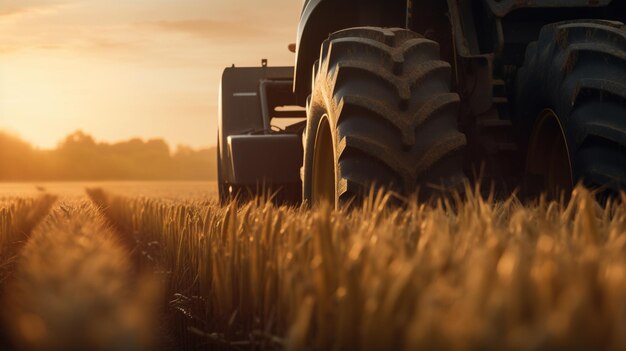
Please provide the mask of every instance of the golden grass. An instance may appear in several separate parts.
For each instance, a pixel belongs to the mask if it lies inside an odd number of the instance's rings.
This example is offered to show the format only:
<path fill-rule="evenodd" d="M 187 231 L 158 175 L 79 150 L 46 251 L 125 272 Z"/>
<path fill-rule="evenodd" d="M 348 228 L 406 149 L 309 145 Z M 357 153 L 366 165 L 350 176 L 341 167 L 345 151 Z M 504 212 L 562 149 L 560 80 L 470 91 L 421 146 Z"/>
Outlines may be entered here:
<path fill-rule="evenodd" d="M 410 206 L 404 209 L 388 209 L 385 196 L 378 195 L 354 212 L 331 211 L 327 208 L 308 210 L 273 206 L 259 202 L 221 207 L 212 202 L 187 202 L 118 197 L 91 190 L 91 197 L 118 231 L 128 237 L 145 263 L 163 275 L 170 307 L 183 313 L 185 327 L 177 331 L 179 345 L 189 346 L 191 333 L 212 345 L 229 348 L 350 350 L 514 350 L 622 350 L 626 345 L 626 206 L 610 204 L 600 209 L 589 192 L 577 188 L 569 205 L 543 201 L 527 207 L 514 200 L 498 203 L 475 196 L 453 206 Z"/>
<path fill-rule="evenodd" d="M 16 256 L 20 249 L 26 242 L 32 231 L 48 212 L 50 208 L 56 199 L 52 196 L 48 195 L 44 195 L 37 198 L 0 198 L 0 287 L 8 277 Z"/>
<path fill-rule="evenodd" d="M 128 253 L 122 248 L 114 234 L 95 209 L 87 202 L 60 203 L 45 220 L 35 230 L 20 254 L 12 277 L 5 286 L 6 292 L 3 316 L 15 350 L 147 350 L 157 333 L 155 320 L 158 288 L 137 274 L 129 259 Z"/>

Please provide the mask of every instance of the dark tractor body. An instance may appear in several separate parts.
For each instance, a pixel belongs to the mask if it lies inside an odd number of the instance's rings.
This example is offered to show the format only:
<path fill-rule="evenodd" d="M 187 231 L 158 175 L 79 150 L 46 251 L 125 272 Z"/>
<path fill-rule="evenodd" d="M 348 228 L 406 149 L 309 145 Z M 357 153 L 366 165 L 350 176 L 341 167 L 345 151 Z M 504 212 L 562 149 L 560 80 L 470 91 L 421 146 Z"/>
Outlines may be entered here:
<path fill-rule="evenodd" d="M 304 200 L 310 202 L 330 201 L 338 204 L 363 195 L 372 185 L 384 187 L 402 195 L 418 192 L 425 197 L 430 197 L 448 189 L 456 189 L 463 177 L 492 184 L 503 194 L 520 187 L 529 195 L 547 192 L 556 195 L 580 182 L 608 196 L 626 188 L 626 26 L 626 0 L 306 0 L 299 25 L 293 84 L 293 104 L 307 107 L 307 124 L 303 134 L 302 182 Z"/>
<path fill-rule="evenodd" d="M 263 193 L 282 203 L 298 203 L 301 199 L 300 169 L 302 162 L 302 145 L 300 128 L 279 130 L 271 126 L 274 120 L 284 118 L 305 119 L 304 111 L 296 108 L 295 96 L 292 91 L 293 79 L 293 67 L 268 67 L 264 66 L 255 68 L 228 68 L 224 71 L 221 84 L 218 126 L 218 169 L 220 198 L 224 200 L 237 196 L 243 199 Z"/>

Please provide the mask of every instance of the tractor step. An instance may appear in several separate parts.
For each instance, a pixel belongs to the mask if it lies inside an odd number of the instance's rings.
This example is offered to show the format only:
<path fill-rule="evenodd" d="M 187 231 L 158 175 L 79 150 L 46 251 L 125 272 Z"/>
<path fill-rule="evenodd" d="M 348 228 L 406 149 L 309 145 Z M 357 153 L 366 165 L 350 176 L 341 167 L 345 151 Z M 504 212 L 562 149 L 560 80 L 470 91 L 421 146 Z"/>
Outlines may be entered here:
<path fill-rule="evenodd" d="M 477 119 L 477 123 L 478 141 L 483 145 L 486 152 L 490 154 L 493 154 L 501 152 L 518 152 L 519 149 L 514 139 L 512 123 L 508 120 L 496 119 L 488 116 L 492 118 Z"/>
<path fill-rule="evenodd" d="M 473 159 L 472 173 L 478 173 L 479 180 L 489 189 L 494 185 L 497 193 L 505 194 L 519 184 L 523 160 L 521 151 L 515 139 L 512 123 L 508 120 L 500 118 L 500 107 L 494 103 L 493 109 L 477 117 L 471 137 L 473 141 L 469 143 L 472 145 Z"/>
<path fill-rule="evenodd" d="M 505 81 L 500 79 L 493 79 L 492 101 L 494 107 L 498 113 L 498 119 L 508 120 L 508 113 L 509 101 L 507 91 L 507 85 Z"/>
<path fill-rule="evenodd" d="M 496 97 L 506 97 L 507 95 L 506 87 L 506 83 L 504 80 L 498 79 L 494 79 L 493 82 L 493 96 Z"/>

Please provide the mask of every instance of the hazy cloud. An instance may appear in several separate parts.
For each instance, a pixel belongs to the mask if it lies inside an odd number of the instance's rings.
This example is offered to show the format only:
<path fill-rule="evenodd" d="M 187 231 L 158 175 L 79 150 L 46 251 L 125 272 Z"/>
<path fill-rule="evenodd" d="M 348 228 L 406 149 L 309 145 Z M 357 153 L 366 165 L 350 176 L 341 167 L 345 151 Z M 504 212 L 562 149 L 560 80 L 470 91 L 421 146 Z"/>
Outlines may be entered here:
<path fill-rule="evenodd" d="M 0 53 L 11 53 L 27 49 L 84 51 L 97 51 L 102 50 L 111 52 L 139 48 L 146 39 L 134 36 L 124 36 L 122 33 L 129 30 L 115 27 L 96 27 L 87 29 L 83 28 L 62 27 L 58 28 L 50 29 L 46 32 L 41 32 L 31 31 L 22 33 L 19 37 L 7 35 L 0 35 Z"/>
<path fill-rule="evenodd" d="M 288 65 L 293 63 L 293 54 L 287 51 L 287 43 L 294 42 L 301 3 L 295 0 L 264 0 L 262 5 L 246 0 L 0 0 L 0 62 L 2 93 L 0 101 L 0 128 L 11 128 L 39 145 L 52 146 L 67 133 L 78 128 L 97 131 L 97 137 L 112 140 L 136 135 L 147 136 L 162 136 L 173 144 L 182 143 L 196 146 L 213 144 L 217 126 L 216 119 L 220 76 L 224 68 L 234 63 L 238 66 L 259 66 L 261 58 L 269 59 L 271 65 Z"/>
<path fill-rule="evenodd" d="M 39 0 L 3 0 L 0 6 L 0 17 L 7 17 L 12 16 L 47 12 L 67 3 L 67 1 L 57 0 L 49 0 L 45 1 Z"/>
<path fill-rule="evenodd" d="M 203 39 L 220 40 L 229 40 L 235 38 L 242 38 L 259 37 L 271 35 L 272 31 L 268 29 L 264 26 L 260 26 L 256 23 L 239 19 L 231 20 L 197 19 L 189 20 L 165 21 L 167 20 L 146 22 L 140 24 L 147 27 L 164 31 L 183 33 L 196 36 Z"/>

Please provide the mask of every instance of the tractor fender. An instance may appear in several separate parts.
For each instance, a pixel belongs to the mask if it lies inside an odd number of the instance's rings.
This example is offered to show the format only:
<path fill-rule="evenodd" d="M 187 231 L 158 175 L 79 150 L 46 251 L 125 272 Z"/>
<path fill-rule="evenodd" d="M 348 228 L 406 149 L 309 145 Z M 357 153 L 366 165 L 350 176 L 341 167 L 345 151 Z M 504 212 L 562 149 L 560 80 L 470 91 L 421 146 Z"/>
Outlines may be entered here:
<path fill-rule="evenodd" d="M 297 34 L 296 61 L 294 79 L 294 90 L 300 104 L 304 105 L 311 88 L 311 80 L 313 63 L 319 58 L 321 44 L 331 33 L 347 28 L 365 26 L 406 27 L 406 0 L 307 0 L 302 11 Z"/>
<path fill-rule="evenodd" d="M 557 7 L 601 7 L 608 6 L 613 1 L 624 1 L 622 0 L 592 0 L 594 1 L 586 0 L 485 0 L 487 3 L 492 13 L 499 17 L 502 17 L 517 9 L 532 7 L 538 8 Z"/>

